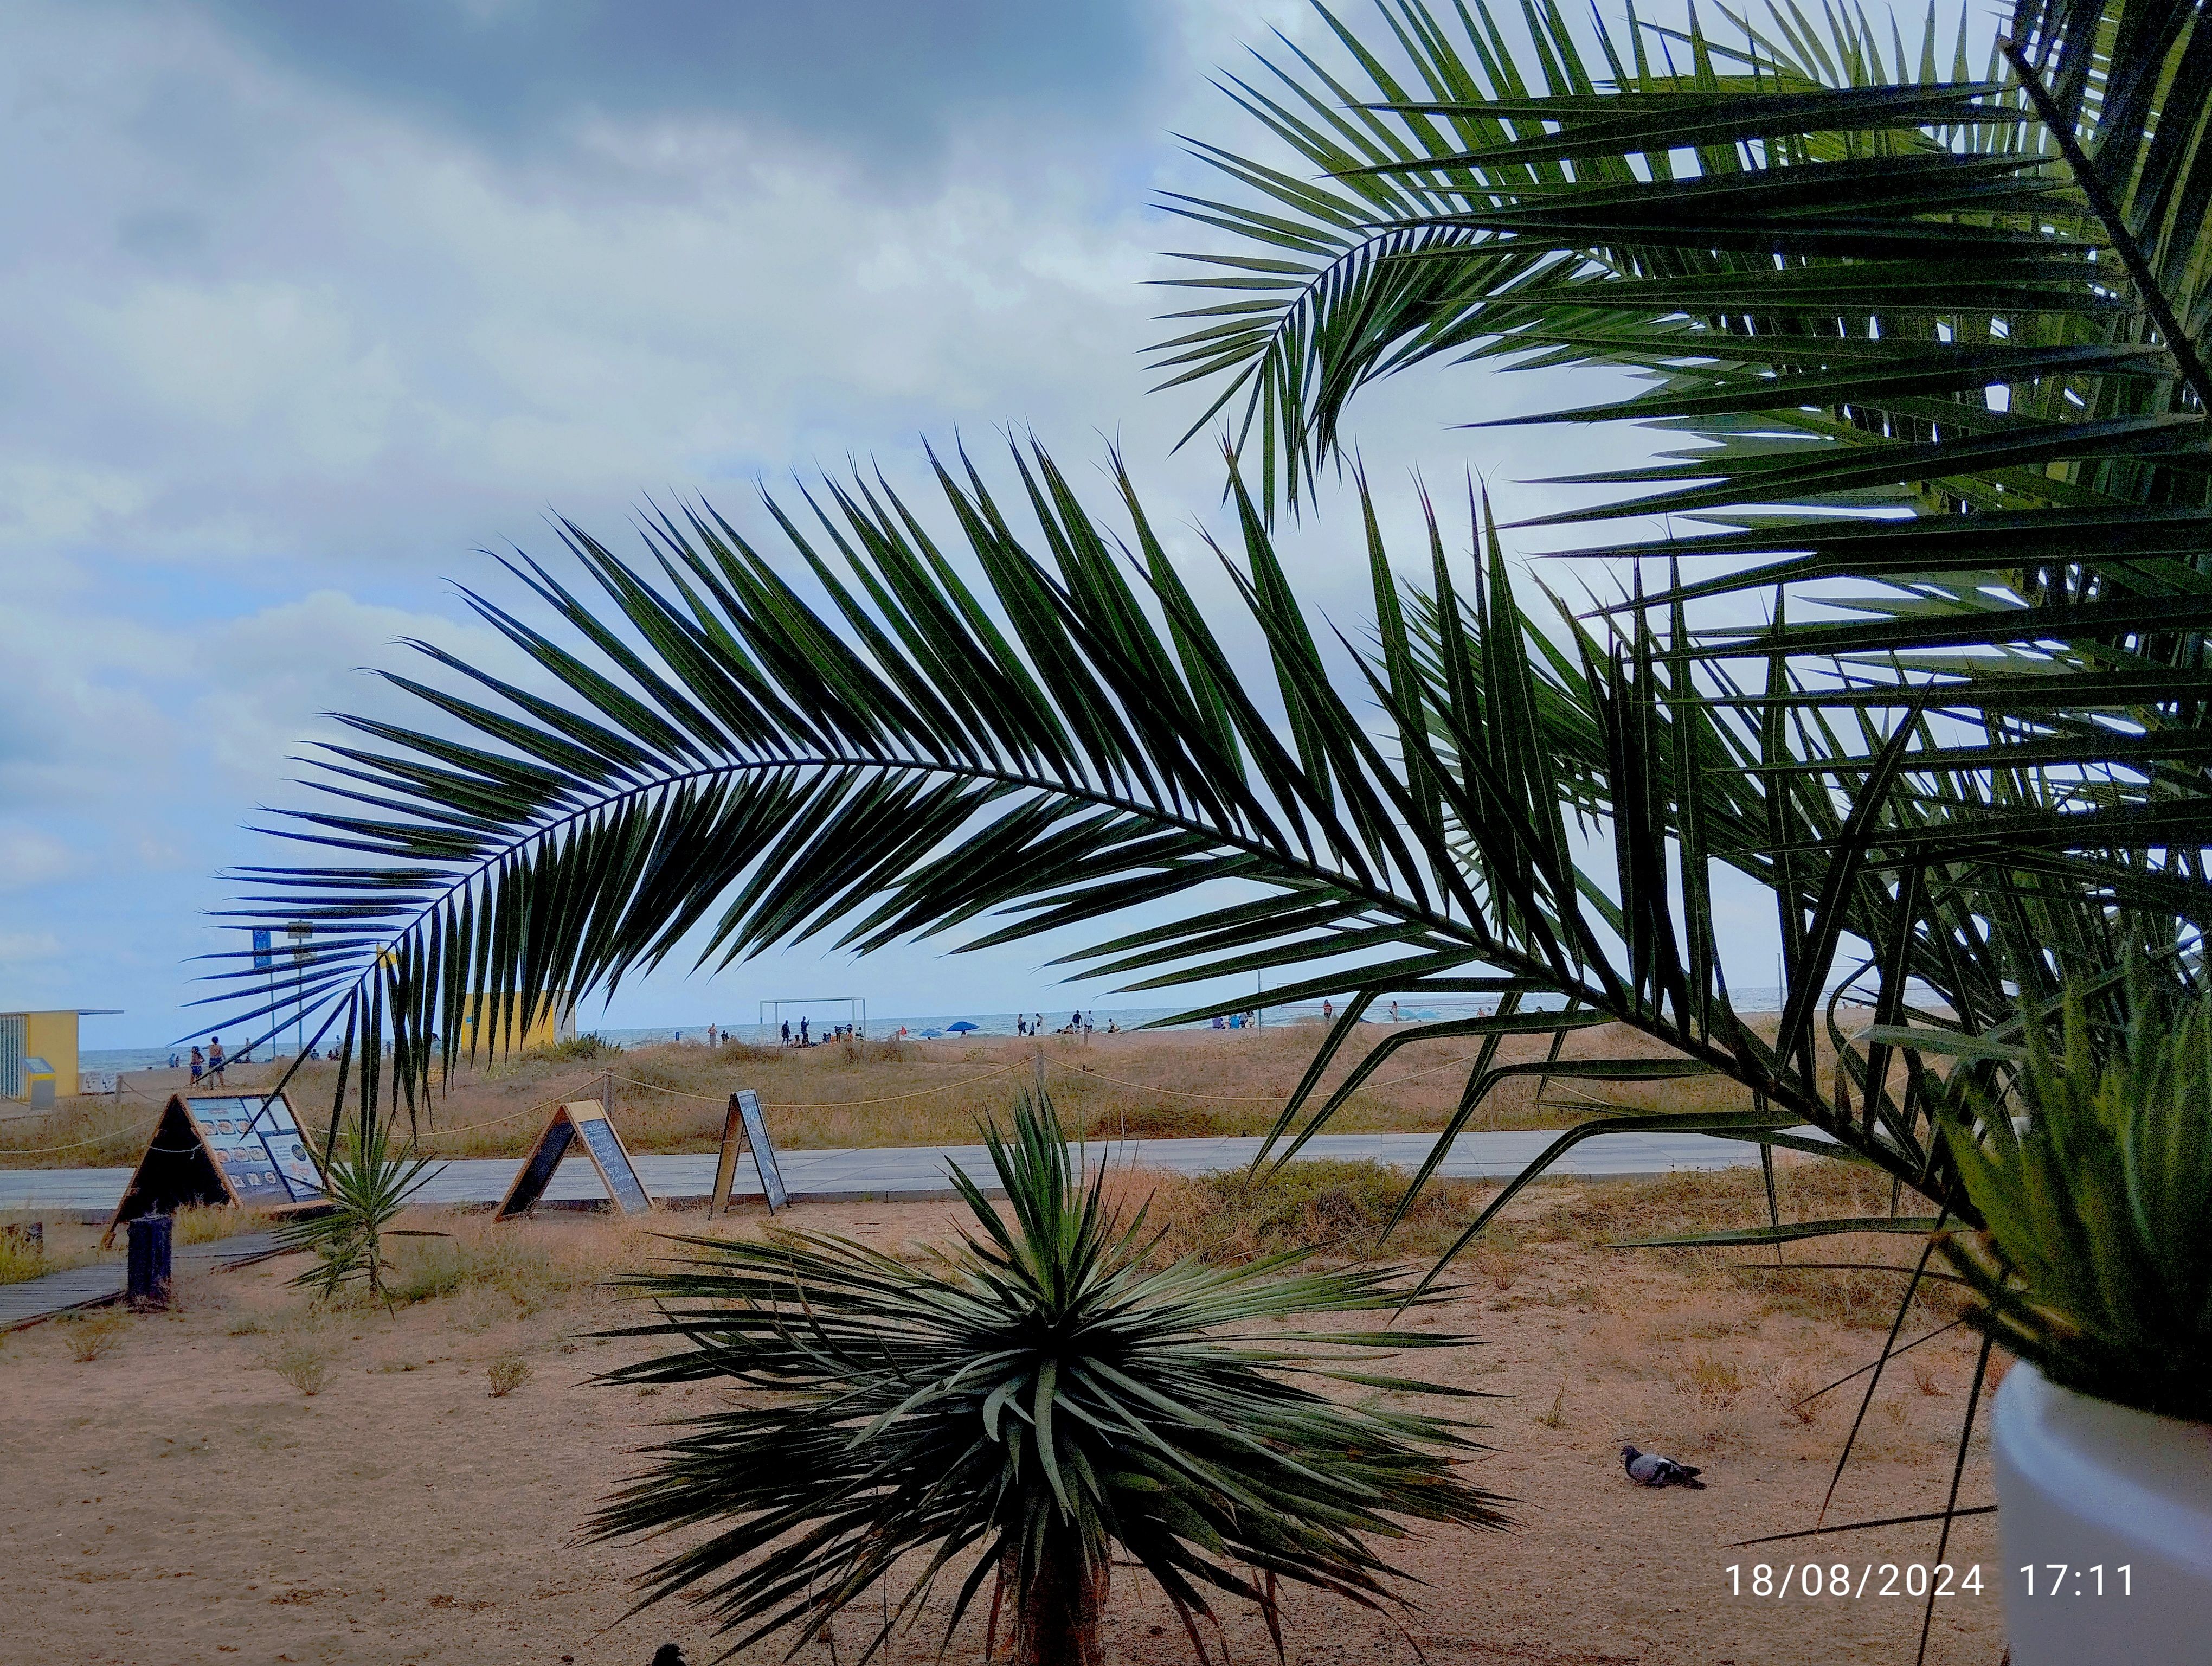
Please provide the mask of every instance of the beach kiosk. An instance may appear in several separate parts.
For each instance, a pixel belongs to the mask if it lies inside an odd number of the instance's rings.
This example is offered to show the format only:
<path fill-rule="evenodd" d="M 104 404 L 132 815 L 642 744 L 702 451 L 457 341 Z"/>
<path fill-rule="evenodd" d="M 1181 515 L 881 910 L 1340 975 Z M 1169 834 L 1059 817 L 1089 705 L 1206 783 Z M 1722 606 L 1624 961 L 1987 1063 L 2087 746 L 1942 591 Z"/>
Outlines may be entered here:
<path fill-rule="evenodd" d="M 80 1091 L 79 1019 L 84 1016 L 115 1016 L 121 1009 L 0 1010 L 0 1099 L 23 1101 L 36 1098 L 49 1105 L 54 1098 L 75 1097 Z"/>

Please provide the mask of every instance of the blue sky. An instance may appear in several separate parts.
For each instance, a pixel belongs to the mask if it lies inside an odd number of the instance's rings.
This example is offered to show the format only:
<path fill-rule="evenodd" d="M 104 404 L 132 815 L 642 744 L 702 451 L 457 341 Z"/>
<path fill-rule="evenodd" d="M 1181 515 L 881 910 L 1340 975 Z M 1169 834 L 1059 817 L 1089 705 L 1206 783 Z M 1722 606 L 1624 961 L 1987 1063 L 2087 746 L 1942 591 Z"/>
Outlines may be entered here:
<path fill-rule="evenodd" d="M 1149 203 L 1200 179 L 1173 135 L 1251 142 L 1210 77 L 1275 27 L 1327 51 L 1310 12 L 1255 0 L 958 0 L 803 8 L 730 0 L 622 6 L 585 0 L 392 0 L 373 6 L 21 0 L 0 13 L 0 211 L 14 233 L 0 275 L 0 568 L 9 654 L 0 714 L 0 1003 L 125 1007 L 87 1030 L 88 1046 L 157 1043 L 188 1030 L 193 956 L 213 947 L 222 869 L 270 854 L 250 828 L 264 806 L 300 803 L 291 756 L 331 731 L 325 711 L 391 708 L 359 667 L 397 663 L 402 635 L 492 653 L 451 586 L 490 580 L 484 549 L 548 550 L 556 512 L 617 540 L 642 501 L 693 492 L 749 514 L 757 487 L 863 458 L 912 483 L 924 442 L 1033 428 L 1082 478 L 1115 440 L 1194 563 L 1219 489 L 1204 447 L 1170 455 L 1195 410 L 1188 394 L 1149 395 L 1139 350 L 1158 334 L 1162 253 L 1192 236 Z M 948 959 L 933 945 L 854 962 L 807 947 L 708 980 L 658 974 L 586 1019 L 619 1026 L 749 1015 L 761 996 L 850 989 L 886 1012 L 1114 1004 L 1103 989 L 1058 990 L 1039 948 Z M 1412 470 L 1442 482 L 1481 469 L 1521 514 L 1546 508 L 1543 490 L 1509 484 L 1597 458 L 1600 439 L 1449 426 L 1529 406 L 1536 389 L 1486 372 L 1424 372 L 1369 396 L 1353 426 L 1399 527 L 1413 514 Z M 1353 624 L 1364 611 L 1356 520 L 1328 506 L 1291 540 L 1295 572 L 1319 605 Z"/>

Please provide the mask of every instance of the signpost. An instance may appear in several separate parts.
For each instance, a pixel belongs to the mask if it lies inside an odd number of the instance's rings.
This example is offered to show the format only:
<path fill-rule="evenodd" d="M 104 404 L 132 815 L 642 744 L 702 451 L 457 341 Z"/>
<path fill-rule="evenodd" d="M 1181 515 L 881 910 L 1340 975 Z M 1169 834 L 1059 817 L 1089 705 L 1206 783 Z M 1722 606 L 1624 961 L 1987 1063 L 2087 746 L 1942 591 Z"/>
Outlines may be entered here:
<path fill-rule="evenodd" d="M 325 1201 L 319 1169 L 285 1096 L 252 1095 L 190 1098 L 173 1094 L 123 1195 L 103 1243 L 108 1243 L 121 1223 L 150 1213 L 169 1214 L 183 1206 L 228 1206 L 290 1213 Z"/>
<path fill-rule="evenodd" d="M 747 1089 L 730 1096 L 713 1189 L 708 1199 L 709 1219 L 718 1208 L 726 1210 L 731 1205 L 739 1143 L 744 1142 L 753 1158 L 768 1207 L 772 1214 L 788 1207 L 789 1202 L 756 1091 Z"/>
<path fill-rule="evenodd" d="M 495 1215 L 495 1222 L 528 1213 L 541 1199 L 562 1159 L 578 1140 L 603 1180 L 615 1208 L 624 1214 L 648 1213 L 653 1205 L 603 1104 L 580 1100 L 557 1106 L 528 1153 Z"/>

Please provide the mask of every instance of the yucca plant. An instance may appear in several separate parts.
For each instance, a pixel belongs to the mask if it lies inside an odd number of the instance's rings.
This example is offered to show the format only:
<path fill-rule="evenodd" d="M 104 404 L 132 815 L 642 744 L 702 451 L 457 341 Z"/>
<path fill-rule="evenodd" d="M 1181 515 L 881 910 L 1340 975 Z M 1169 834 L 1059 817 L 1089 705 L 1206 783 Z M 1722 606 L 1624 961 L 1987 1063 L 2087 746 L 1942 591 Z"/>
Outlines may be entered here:
<path fill-rule="evenodd" d="M 1984 1229 L 1945 1236 L 1946 1256 L 1981 1298 L 1977 1322 L 1996 1341 L 2063 1385 L 2145 1411 L 2212 1423 L 2212 1000 L 2180 1006 L 2155 999 L 2137 977 L 2118 1043 L 2099 1033 L 2080 989 L 2067 992 L 2060 1036 L 2032 1018 L 2018 1047 L 1973 1046 L 1945 1125 L 1950 1151 Z"/>
<path fill-rule="evenodd" d="M 1402 1601 L 1371 1539 L 1401 1539 L 1415 1523 L 1503 1527 L 1504 1500 L 1460 1478 L 1471 1425 L 1322 1392 L 1468 1396 L 1474 1391 L 1377 1374 L 1362 1361 L 1380 1351 L 1462 1346 L 1468 1339 L 1431 1331 L 1285 1329 L 1314 1318 L 1397 1308 L 1409 1294 L 1387 1271 L 1301 1269 L 1293 1253 L 1231 1268 L 1151 1263 L 1143 1212 L 1117 1222 L 1103 1195 L 1103 1172 L 1078 1176 L 1048 1097 L 1018 1101 L 1010 1138 L 985 1130 L 1005 1212 L 957 1167 L 951 1177 L 974 1219 L 962 1249 L 917 1264 L 841 1239 L 801 1233 L 755 1242 L 684 1237 L 678 1266 L 624 1281 L 661 1310 L 653 1322 L 611 1334 L 671 1340 L 675 1351 L 608 1373 L 615 1383 L 708 1383 L 747 1392 L 728 1408 L 684 1420 L 593 1523 L 600 1538 L 703 1528 L 707 1535 L 648 1572 L 645 1602 L 693 1591 L 714 1608 L 737 1651 L 788 1626 L 793 1653 L 917 1555 L 921 1564 L 869 1618 L 867 1657 L 946 1580 L 957 1579 L 944 1615 L 947 1635 L 991 1585 L 987 1654 L 1005 1620 L 1024 1666 L 1096 1666 L 1110 1573 L 1118 1561 L 1156 1581 L 1206 1659 L 1198 1623 L 1223 1593 L 1257 1603 L 1279 1643 L 1278 1596 L 1285 1580 L 1377 1608 Z"/>
<path fill-rule="evenodd" d="M 295 1286 L 313 1289 L 327 1302 L 356 1286 L 370 1299 L 389 1302 L 384 1275 L 391 1264 L 383 1253 L 386 1237 L 441 1235 L 397 1228 L 392 1224 L 412 1196 L 436 1174 L 430 1159 L 420 1154 L 413 1138 L 396 1146 L 392 1119 L 371 1114 L 349 1118 L 324 1141 L 319 1158 L 327 1206 L 278 1227 L 276 1238 L 286 1249 L 310 1253 L 315 1262 L 290 1280 Z"/>

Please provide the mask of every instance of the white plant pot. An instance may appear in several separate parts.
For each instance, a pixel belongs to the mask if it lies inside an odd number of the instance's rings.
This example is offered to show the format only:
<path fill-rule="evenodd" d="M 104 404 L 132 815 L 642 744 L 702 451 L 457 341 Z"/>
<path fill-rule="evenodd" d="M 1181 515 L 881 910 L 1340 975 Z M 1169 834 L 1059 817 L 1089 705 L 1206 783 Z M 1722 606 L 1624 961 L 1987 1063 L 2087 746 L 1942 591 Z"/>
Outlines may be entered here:
<path fill-rule="evenodd" d="M 2212 1426 L 2160 1417 L 2094 1398 L 2056 1384 L 2022 1362 L 2008 1372 L 1996 1398 L 1991 1433 L 2002 1579 L 2013 1666 L 2174 1666 L 2212 1661 Z"/>

